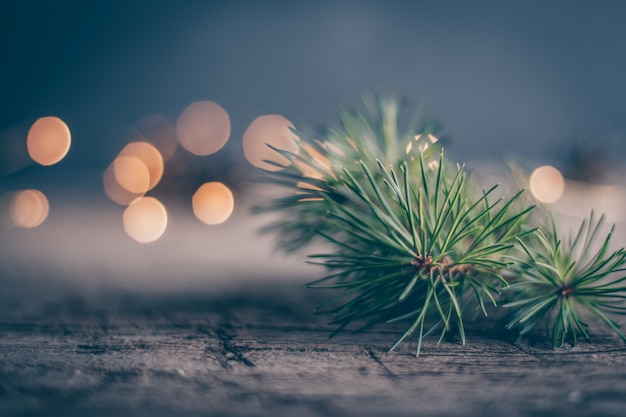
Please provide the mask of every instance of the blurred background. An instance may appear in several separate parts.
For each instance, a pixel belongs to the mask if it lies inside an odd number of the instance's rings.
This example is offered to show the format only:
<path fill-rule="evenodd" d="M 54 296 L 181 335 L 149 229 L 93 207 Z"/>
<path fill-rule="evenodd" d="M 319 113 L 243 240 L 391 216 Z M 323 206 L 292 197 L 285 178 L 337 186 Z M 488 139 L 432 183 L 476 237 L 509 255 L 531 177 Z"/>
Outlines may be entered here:
<path fill-rule="evenodd" d="M 249 215 L 249 206 L 259 202 L 262 194 L 252 180 L 264 156 L 259 149 L 269 140 L 289 141 L 291 127 L 319 130 L 335 121 L 337 113 L 371 91 L 393 92 L 425 106 L 431 116 L 442 122 L 449 144 L 447 154 L 497 182 L 506 161 L 516 161 L 529 175 L 534 196 L 564 218 L 577 221 L 595 207 L 621 228 L 626 198 L 622 159 L 626 152 L 626 1 L 444 1 L 148 1 L 2 0 L 0 10 L 0 293 L 14 297 L 36 293 L 47 295 L 61 291 L 96 292 L 105 290 L 174 291 L 216 290 L 229 285 L 283 278 L 299 286 L 318 272 L 303 263 L 303 256 L 286 256 L 273 250 L 273 238 L 256 233 L 268 219 Z"/>

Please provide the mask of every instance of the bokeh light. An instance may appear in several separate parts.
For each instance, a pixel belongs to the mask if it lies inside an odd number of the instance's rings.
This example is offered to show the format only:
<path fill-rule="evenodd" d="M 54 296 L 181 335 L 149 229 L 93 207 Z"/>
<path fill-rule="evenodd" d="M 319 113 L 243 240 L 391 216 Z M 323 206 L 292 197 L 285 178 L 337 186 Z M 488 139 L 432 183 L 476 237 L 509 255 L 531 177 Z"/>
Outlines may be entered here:
<path fill-rule="evenodd" d="M 215 153 L 223 147 L 229 139 L 231 130 L 230 120 L 226 111 L 216 103 L 211 101 L 200 101 L 190 104 L 182 113 L 177 122 L 176 131 L 180 144 L 186 149 L 193 154 L 201 156 L 209 155 Z"/>
<path fill-rule="evenodd" d="M 121 187 L 133 194 L 144 194 L 148 190 L 150 183 L 150 174 L 148 168 L 141 159 L 133 156 L 118 156 L 112 163 L 114 178 Z"/>
<path fill-rule="evenodd" d="M 71 134 L 67 125 L 60 119 L 56 117 L 51 116 L 40 118 L 33 124 L 29 131 L 27 138 L 27 149 L 30 156 L 35 162 L 45 166 L 53 165 L 63 159 L 69 151 L 71 143 Z"/>
<path fill-rule="evenodd" d="M 132 142 L 125 146 L 119 154 L 120 157 L 132 157 L 140 160 L 148 170 L 148 178 L 149 178 L 147 190 L 154 188 L 158 183 L 163 175 L 164 167 L 163 159 L 158 149 L 150 143 L 144 142 Z"/>
<path fill-rule="evenodd" d="M 563 177 L 559 170 L 549 165 L 545 165 L 537 168 L 531 174 L 529 182 L 529 187 L 532 194 L 537 201 L 548 204 L 558 201 L 564 192 L 565 182 Z"/>
<path fill-rule="evenodd" d="M 288 163 L 287 159 L 269 147 L 268 144 L 276 148 L 293 152 L 298 151 L 296 135 L 289 129 L 294 129 L 293 124 L 283 116 L 274 114 L 261 116 L 255 119 L 248 127 L 243 136 L 243 148 L 246 159 L 253 165 L 259 168 L 271 171 L 279 171 L 281 168 L 265 162 L 267 160 L 283 165 Z"/>
<path fill-rule="evenodd" d="M 327 176 L 326 174 L 329 174 L 335 178 L 335 174 L 332 170 L 331 162 L 328 158 L 312 145 L 308 143 L 302 143 L 301 146 L 302 150 L 308 154 L 312 159 L 312 165 L 299 160 L 294 161 L 294 165 L 298 167 L 302 173 L 304 177 L 312 178 L 320 180 L 324 180 Z"/>
<path fill-rule="evenodd" d="M 438 138 L 431 134 L 427 134 L 423 141 L 423 134 L 419 134 L 414 136 L 413 140 L 408 143 L 405 151 L 407 155 L 413 150 L 414 142 L 417 144 L 421 139 L 422 143 L 416 146 L 420 152 L 423 152 L 430 147 L 430 145 L 438 142 Z"/>
<path fill-rule="evenodd" d="M 104 191 L 109 198 L 120 205 L 128 205 L 135 199 L 143 195 L 158 184 L 164 173 L 164 161 L 162 155 L 154 145 L 144 141 L 129 143 L 123 148 L 115 159 L 108 167 L 103 176 Z"/>
<path fill-rule="evenodd" d="M 122 187 L 116 180 L 113 168 L 115 164 L 111 163 L 103 175 L 103 182 L 105 194 L 113 201 L 118 204 L 124 206 L 129 204 L 137 198 L 143 195 L 143 193 L 132 193 Z"/>
<path fill-rule="evenodd" d="M 27 228 L 33 228 L 42 224 L 48 216 L 49 212 L 49 203 L 47 198 L 40 190 L 28 189 L 14 193 L 10 200 L 9 211 L 11 220 L 15 226 Z"/>
<path fill-rule="evenodd" d="M 432 171 L 438 170 L 439 166 L 439 161 L 437 160 L 431 160 L 428 164 L 429 169 Z"/>
<path fill-rule="evenodd" d="M 164 161 L 169 161 L 173 156 L 178 145 L 176 130 L 172 123 L 166 117 L 159 115 L 147 115 L 138 120 L 135 126 L 136 132 L 138 135 L 137 141 L 146 141 L 153 145 L 160 153 Z"/>
<path fill-rule="evenodd" d="M 162 203 L 153 197 L 142 197 L 133 201 L 125 210 L 123 214 L 123 219 L 124 229 L 129 236 L 138 242 L 143 243 L 149 243 L 155 241 L 160 238 L 166 229 L 168 220 L 167 212 Z"/>
<path fill-rule="evenodd" d="M 318 191 L 324 191 L 323 189 L 314 185 L 310 184 L 306 182 L 297 182 L 296 187 L 300 189 Z M 299 191 L 296 193 L 300 194 L 303 193 Z"/>
<path fill-rule="evenodd" d="M 203 222 L 209 225 L 216 225 L 225 222 L 231 215 L 234 209 L 235 203 L 233 193 L 226 185 L 220 182 L 208 182 L 199 187 L 192 197 L 192 205 L 193 211 L 196 217 Z"/>
<path fill-rule="evenodd" d="M 340 147 L 339 147 L 333 143 L 328 141 L 322 143 L 323 146 L 329 151 L 340 157 L 345 157 L 345 154 Z"/>

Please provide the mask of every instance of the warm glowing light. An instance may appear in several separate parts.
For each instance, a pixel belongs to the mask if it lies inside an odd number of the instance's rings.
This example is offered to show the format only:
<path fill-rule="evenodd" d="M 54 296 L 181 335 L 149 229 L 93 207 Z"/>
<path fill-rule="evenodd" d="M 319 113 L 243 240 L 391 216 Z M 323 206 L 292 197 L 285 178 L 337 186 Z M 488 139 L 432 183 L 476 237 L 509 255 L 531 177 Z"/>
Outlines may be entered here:
<path fill-rule="evenodd" d="M 332 172 L 330 160 L 325 155 L 318 151 L 318 149 L 307 143 L 303 143 L 302 147 L 315 161 L 321 168 L 328 172 Z"/>
<path fill-rule="evenodd" d="M 164 161 L 168 161 L 174 154 L 178 144 L 176 134 L 176 130 L 172 123 L 166 118 L 160 115 L 148 115 L 140 119 L 135 125 L 136 131 L 139 135 L 138 141 L 147 141 L 156 147 L 160 153 Z"/>
<path fill-rule="evenodd" d="M 346 142 L 357 152 L 359 151 L 359 150 L 355 142 L 350 138 L 349 137 L 345 137 Z"/>
<path fill-rule="evenodd" d="M 160 238 L 166 229 L 168 219 L 166 210 L 162 203 L 153 197 L 143 197 L 135 200 L 126 208 L 123 214 L 123 222 L 126 233 L 135 240 L 141 243 L 150 243 Z"/>
<path fill-rule="evenodd" d="M 434 171 L 438 169 L 439 167 L 439 161 L 437 160 L 433 160 L 428 163 L 428 167 L 429 167 L 431 171 Z"/>
<path fill-rule="evenodd" d="M 329 159 L 314 147 L 308 143 L 302 143 L 301 147 L 312 159 L 313 165 L 299 160 L 294 161 L 295 166 L 299 168 L 303 176 L 320 180 L 323 180 L 326 176 L 322 173 L 328 173 L 334 177 L 335 176 L 331 168 L 331 164 Z"/>
<path fill-rule="evenodd" d="M 323 144 L 327 150 L 331 151 L 332 152 L 338 156 L 342 157 L 346 156 L 345 155 L 341 148 L 340 148 L 336 145 L 330 142 L 324 142 Z"/>
<path fill-rule="evenodd" d="M 207 101 L 201 101 L 190 104 L 182 113 L 177 122 L 176 131 L 180 144 L 190 152 L 196 155 L 207 155 L 215 153 L 225 145 L 230 135 L 231 129 L 230 120 L 228 115 L 224 109 L 215 102 Z"/>
<path fill-rule="evenodd" d="M 118 156 L 107 169 L 104 174 L 103 179 L 104 191 L 109 198 L 120 205 L 127 205 L 137 198 L 144 195 L 148 191 L 158 184 L 163 174 L 164 166 L 163 159 L 158 149 L 151 144 L 146 142 L 132 142 L 124 147 Z"/>
<path fill-rule="evenodd" d="M 122 187 L 117 181 L 113 170 L 114 164 L 112 163 L 105 172 L 103 176 L 103 182 L 105 194 L 113 201 L 120 205 L 126 206 L 127 205 L 137 198 L 143 195 L 143 193 L 132 193 Z"/>
<path fill-rule="evenodd" d="M 234 209 L 234 197 L 232 192 L 225 184 L 218 182 L 209 182 L 202 185 L 194 194 L 192 198 L 192 203 L 193 211 L 197 218 L 208 225 L 216 225 L 225 222 L 230 216 Z"/>
<path fill-rule="evenodd" d="M 30 157 L 36 162 L 45 166 L 53 165 L 63 159 L 69 151 L 71 143 L 71 135 L 68 126 L 60 119 L 56 117 L 42 117 L 35 122 L 30 129 L 27 138 L 27 147 Z"/>
<path fill-rule="evenodd" d="M 435 136 L 431 134 L 427 134 L 425 139 L 423 141 L 418 147 L 419 151 L 422 152 L 429 148 L 431 144 L 435 144 L 439 140 Z M 418 143 L 422 138 L 423 134 L 419 134 L 414 137 L 413 141 L 409 141 L 405 150 L 408 155 L 412 150 L 413 148 L 413 142 Z"/>
<path fill-rule="evenodd" d="M 320 191 L 324 191 L 323 189 L 314 185 L 310 184 L 306 182 L 298 182 L 296 186 L 298 188 L 306 190 Z M 304 193 L 302 192 L 296 192 L 299 193 Z"/>
<path fill-rule="evenodd" d="M 537 201 L 544 203 L 553 203 L 559 200 L 564 191 L 565 185 L 564 179 L 561 173 L 554 167 L 547 165 L 546 166 L 542 166 L 534 170 L 530 177 L 529 184 L 530 191 Z"/>
<path fill-rule="evenodd" d="M 133 156 L 118 156 L 113 162 L 113 173 L 116 181 L 122 188 L 133 194 L 144 194 L 148 190 L 150 183 L 150 173 L 148 168 L 141 159 Z"/>
<path fill-rule="evenodd" d="M 293 152 L 297 151 L 296 135 L 290 130 L 294 128 L 293 124 L 281 115 L 265 115 L 257 118 L 253 121 L 243 135 L 243 148 L 246 159 L 253 165 L 259 168 L 271 171 L 279 171 L 281 168 L 265 162 L 269 160 L 282 165 L 288 164 L 288 160 L 284 157 L 269 147 L 268 144 L 276 148 Z"/>
<path fill-rule="evenodd" d="M 163 175 L 164 165 L 163 159 L 158 149 L 149 143 L 145 142 L 134 142 L 125 146 L 119 154 L 120 157 L 132 157 L 140 160 L 148 171 L 149 183 L 146 191 L 155 187 L 158 183 Z"/>
<path fill-rule="evenodd" d="M 49 203 L 46 197 L 41 191 L 30 189 L 15 193 L 10 200 L 10 216 L 13 223 L 18 227 L 31 228 L 37 227 L 45 221 L 49 213 Z"/>

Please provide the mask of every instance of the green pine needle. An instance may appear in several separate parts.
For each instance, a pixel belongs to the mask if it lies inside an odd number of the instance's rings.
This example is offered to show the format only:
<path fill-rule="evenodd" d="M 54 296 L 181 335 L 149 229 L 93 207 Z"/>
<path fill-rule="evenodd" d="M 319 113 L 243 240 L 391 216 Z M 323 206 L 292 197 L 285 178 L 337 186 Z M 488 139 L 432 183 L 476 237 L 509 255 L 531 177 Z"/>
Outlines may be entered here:
<path fill-rule="evenodd" d="M 429 163 L 435 164 L 441 146 L 434 134 L 438 133 L 438 125 L 422 116 L 418 111 L 405 128 L 399 124 L 399 114 L 403 107 L 397 98 L 377 98 L 364 101 L 362 109 L 341 112 L 339 124 L 318 135 L 300 130 L 293 132 L 299 137 L 297 153 L 272 148 L 288 160 L 287 165 L 280 165 L 270 161 L 265 161 L 283 169 L 273 172 L 266 172 L 265 181 L 284 187 L 290 194 L 255 208 L 255 212 L 281 211 L 281 217 L 263 229 L 267 232 L 275 232 L 279 239 L 278 246 L 287 251 L 302 249 L 320 237 L 318 230 L 330 235 L 336 234 L 336 229 L 326 221 L 327 202 L 323 196 L 328 196 L 337 203 L 363 205 L 361 201 L 352 201 L 343 183 L 343 172 L 360 179 L 364 176 L 360 161 L 369 161 L 375 170 L 376 159 L 395 166 L 406 160 L 411 164 L 418 163 L 418 153 Z"/>
<path fill-rule="evenodd" d="M 555 221 L 547 231 L 540 229 L 530 241 L 521 244 L 523 252 L 511 267 L 512 284 L 507 290 L 508 301 L 504 306 L 514 311 L 507 328 L 519 327 L 521 336 L 540 323 L 545 324 L 554 348 L 561 347 L 569 340 L 574 346 L 580 336 L 589 339 L 589 324 L 584 321 L 584 316 L 594 316 L 607 325 L 622 339 L 626 339 L 619 326 L 610 316 L 614 314 L 626 314 L 626 286 L 622 285 L 626 278 L 622 273 L 626 270 L 626 252 L 623 248 L 613 252 L 608 251 L 614 226 L 596 249 L 600 231 L 604 223 L 604 215 L 596 220 L 593 211 L 590 217 L 582 222 L 577 234 L 564 242 L 560 239 Z"/>
<path fill-rule="evenodd" d="M 441 330 L 440 341 L 448 331 L 454 330 L 465 344 L 464 319 L 467 310 L 479 308 L 486 313 L 485 303 L 494 303 L 500 286 L 507 283 L 500 272 L 509 265 L 502 257 L 524 233 L 521 224 L 530 208 L 520 211 L 511 210 L 519 194 L 505 202 L 499 200 L 493 203 L 488 200 L 496 187 L 473 198 L 467 189 L 467 177 L 462 166 L 450 172 L 442 153 L 436 175 L 430 172 L 423 159 L 419 158 L 418 175 L 411 174 L 406 163 L 401 166 L 401 176 L 378 160 L 376 170 L 371 169 L 362 161 L 363 178 L 359 180 L 345 170 L 343 183 L 350 193 L 350 201 L 357 201 L 362 204 L 341 204 L 326 195 L 327 221 L 342 234 L 333 237 L 320 233 L 336 246 L 336 252 L 312 256 L 313 261 L 327 267 L 332 274 L 308 285 L 313 288 L 338 288 L 343 291 L 317 311 L 334 315 L 333 323 L 342 327 L 352 322 L 365 319 L 375 322 L 411 320 L 412 324 L 391 348 L 392 350 L 407 337 L 416 332 L 419 354 L 423 337 L 437 329 Z"/>
<path fill-rule="evenodd" d="M 556 347 L 589 335 L 589 327 L 582 315 L 595 315 L 626 342 L 626 338 L 611 315 L 625 313 L 626 277 L 616 274 L 625 270 L 626 256 L 624 249 L 609 253 L 610 233 L 595 250 L 604 218 L 585 220 L 576 236 L 564 243 L 560 240 L 555 224 L 534 226 L 530 213 L 535 206 L 528 205 L 522 190 L 509 197 L 497 196 L 498 185 L 479 192 L 462 166 L 449 164 L 436 137 L 438 124 L 427 121 L 418 113 L 406 127 L 400 124 L 401 104 L 394 98 L 379 98 L 365 104 L 362 109 L 340 113 L 340 123 L 319 136 L 295 131 L 299 138 L 296 152 L 273 149 L 288 161 L 277 171 L 267 172 L 267 181 L 288 190 L 286 194 L 255 210 L 281 212 L 280 218 L 264 229 L 277 232 L 280 247 L 289 251 L 303 248 L 317 239 L 325 240 L 329 251 L 311 256 L 309 261 L 327 267 L 327 275 L 307 286 L 338 292 L 317 308 L 316 313 L 332 315 L 337 334 L 351 324 L 370 325 L 406 321 L 407 329 L 392 346 L 391 351 L 411 335 L 416 336 L 418 356 L 425 336 L 438 332 L 440 342 L 448 333 L 455 333 L 465 345 L 465 325 L 468 315 L 487 314 L 489 305 L 499 305 L 504 287 L 506 306 L 513 312 L 508 328 L 519 327 L 522 336 L 540 323 L 545 323 Z"/>

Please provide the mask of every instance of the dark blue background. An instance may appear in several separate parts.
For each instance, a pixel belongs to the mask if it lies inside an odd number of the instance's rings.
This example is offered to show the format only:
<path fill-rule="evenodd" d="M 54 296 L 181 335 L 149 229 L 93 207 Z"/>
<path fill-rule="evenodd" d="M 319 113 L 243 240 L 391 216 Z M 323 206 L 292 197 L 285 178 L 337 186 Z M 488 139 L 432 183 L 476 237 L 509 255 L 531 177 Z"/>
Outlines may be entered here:
<path fill-rule="evenodd" d="M 297 126 L 315 127 L 333 121 L 337 111 L 356 102 L 367 91 L 395 91 L 413 100 L 426 102 L 432 115 L 442 121 L 453 142 L 449 153 L 462 158 L 502 158 L 510 154 L 534 160 L 564 159 L 572 143 L 595 143 L 617 156 L 626 153 L 626 1 L 414 1 L 318 1 L 314 2 L 274 1 L 37 1 L 5 0 L 0 3 L 0 127 L 6 172 L 8 148 L 16 155 L 16 132 L 24 132 L 39 116 L 54 115 L 65 119 L 73 134 L 72 150 L 55 172 L 87 167 L 102 171 L 124 144 L 126 129 L 146 114 L 161 113 L 174 122 L 182 110 L 195 99 L 216 100 L 231 115 L 232 135 L 226 151 L 239 156 L 241 135 L 253 118 L 266 113 L 282 113 Z"/>

